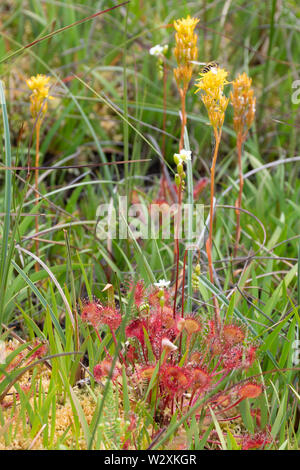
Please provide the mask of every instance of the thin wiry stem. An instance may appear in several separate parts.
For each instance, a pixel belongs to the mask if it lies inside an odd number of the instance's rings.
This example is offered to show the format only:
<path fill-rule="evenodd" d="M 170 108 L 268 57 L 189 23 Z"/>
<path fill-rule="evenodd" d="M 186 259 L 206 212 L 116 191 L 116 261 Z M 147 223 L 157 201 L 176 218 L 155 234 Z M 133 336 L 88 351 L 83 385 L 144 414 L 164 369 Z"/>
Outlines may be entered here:
<path fill-rule="evenodd" d="M 35 205 L 37 205 L 39 201 L 38 183 L 39 173 L 39 168 L 40 148 L 40 132 L 41 122 L 39 118 L 37 119 L 36 130 L 36 146 L 35 165 L 36 169 L 35 170 Z M 40 232 L 39 231 L 39 215 L 35 215 L 35 225 L 36 233 Z M 39 256 L 39 240 L 35 238 L 35 241 L 36 255 Z M 35 262 L 35 271 L 38 272 L 39 270 L 39 264 Z"/>
<path fill-rule="evenodd" d="M 240 210 L 242 202 L 242 196 L 244 181 L 243 182 L 242 161 L 242 152 L 243 138 L 240 132 L 237 139 L 238 166 L 239 170 L 239 194 L 236 203 L 237 210 L 236 211 L 236 233 L 234 251 L 234 257 L 238 256 L 237 255 L 237 252 L 240 239 L 241 230 L 240 223 Z"/>
<path fill-rule="evenodd" d="M 218 153 L 221 136 L 221 129 L 219 132 L 216 128 L 214 131 L 215 137 L 215 146 L 212 163 L 211 170 L 211 175 L 210 208 L 209 235 L 206 244 L 206 248 L 208 261 L 210 280 L 212 284 L 214 280 L 213 275 L 212 250 L 213 228 L 214 190 L 215 170 Z M 214 304 L 216 325 L 219 326 L 221 322 L 220 319 L 219 307 L 217 299 L 214 295 L 213 300 Z"/>
<path fill-rule="evenodd" d="M 179 90 L 181 99 L 181 133 L 179 147 L 179 151 L 183 149 L 184 145 L 184 136 L 185 128 L 187 120 L 186 113 L 186 94 L 187 90 L 185 86 L 184 88 Z"/>

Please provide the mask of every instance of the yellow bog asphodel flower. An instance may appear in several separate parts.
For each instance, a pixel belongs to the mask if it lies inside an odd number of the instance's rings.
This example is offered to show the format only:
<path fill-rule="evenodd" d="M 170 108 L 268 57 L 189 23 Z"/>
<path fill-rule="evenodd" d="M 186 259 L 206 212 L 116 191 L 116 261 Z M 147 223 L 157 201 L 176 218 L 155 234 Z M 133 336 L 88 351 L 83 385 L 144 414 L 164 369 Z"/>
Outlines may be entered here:
<path fill-rule="evenodd" d="M 200 78 L 196 81 L 197 92 L 201 92 L 201 98 L 207 110 L 210 122 L 214 129 L 219 130 L 222 128 L 227 107 L 230 100 L 224 94 L 224 86 L 230 82 L 227 81 L 228 71 L 217 66 L 212 68 L 207 73 L 200 73 Z"/>
<path fill-rule="evenodd" d="M 251 87 L 252 79 L 248 77 L 245 72 L 239 76 L 232 82 L 233 90 L 230 95 L 231 101 L 234 111 L 234 128 L 237 134 L 247 134 L 248 130 L 251 126 L 253 122 L 255 114 L 256 103 L 256 99 L 254 96 L 254 92 Z"/>
<path fill-rule="evenodd" d="M 26 81 L 27 85 L 33 93 L 30 95 L 30 101 L 31 103 L 30 110 L 33 117 L 36 118 L 42 113 L 45 114 L 48 108 L 48 104 L 47 99 L 54 99 L 49 95 L 49 91 L 50 85 L 49 86 L 50 78 L 42 74 L 37 75 L 32 77 Z"/>
<path fill-rule="evenodd" d="M 187 87 L 192 77 L 193 65 L 191 62 L 196 60 L 198 55 L 197 42 L 197 35 L 193 32 L 199 20 L 195 18 L 191 18 L 188 14 L 187 18 L 175 20 L 173 24 L 176 31 L 175 37 L 176 45 L 174 53 L 178 66 L 174 71 L 174 75 L 179 88 L 183 87 Z"/>

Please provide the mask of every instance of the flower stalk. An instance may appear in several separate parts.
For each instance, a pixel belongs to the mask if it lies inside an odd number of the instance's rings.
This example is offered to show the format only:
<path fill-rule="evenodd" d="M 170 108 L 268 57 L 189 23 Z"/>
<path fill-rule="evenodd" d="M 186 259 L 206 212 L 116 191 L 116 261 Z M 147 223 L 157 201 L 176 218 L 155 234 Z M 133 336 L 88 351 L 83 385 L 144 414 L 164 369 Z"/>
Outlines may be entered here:
<path fill-rule="evenodd" d="M 206 245 L 206 249 L 208 260 L 209 273 L 211 284 L 214 280 L 212 255 L 213 233 L 213 205 L 214 197 L 215 175 L 215 171 L 222 131 L 225 115 L 229 100 L 224 94 L 224 86 L 228 84 L 227 79 L 228 72 L 216 65 L 207 72 L 199 74 L 201 75 L 196 84 L 197 88 L 196 93 L 200 92 L 202 101 L 206 108 L 210 123 L 213 129 L 215 141 L 215 146 L 213 155 L 211 168 L 210 201 L 210 218 L 209 233 Z M 220 326 L 220 318 L 218 302 L 215 296 L 213 298 L 216 322 L 219 328 Z"/>
<path fill-rule="evenodd" d="M 49 85 L 50 77 L 40 74 L 33 76 L 26 81 L 27 85 L 32 92 L 30 96 L 30 111 L 32 116 L 35 121 L 36 144 L 35 153 L 35 184 L 34 182 L 35 190 L 35 205 L 38 205 L 39 197 L 38 187 L 40 152 L 40 132 L 42 120 L 48 109 L 48 99 L 54 99 L 49 94 Z M 39 216 L 35 215 L 35 228 L 37 234 L 39 230 Z M 35 240 L 36 254 L 38 257 L 39 251 L 39 240 Z M 35 263 L 35 269 L 36 273 L 39 269 L 39 264 Z"/>
<path fill-rule="evenodd" d="M 240 211 L 242 203 L 243 182 L 242 161 L 242 150 L 244 142 L 246 141 L 249 129 L 254 121 L 255 113 L 256 100 L 253 89 L 251 87 L 252 81 L 245 72 L 236 78 L 232 83 L 233 89 L 230 95 L 230 97 L 234 112 L 234 128 L 237 138 L 236 143 L 238 159 L 239 183 L 239 193 L 236 202 L 236 231 L 234 251 L 234 257 L 236 257 L 240 239 L 241 228 L 240 227 Z"/>

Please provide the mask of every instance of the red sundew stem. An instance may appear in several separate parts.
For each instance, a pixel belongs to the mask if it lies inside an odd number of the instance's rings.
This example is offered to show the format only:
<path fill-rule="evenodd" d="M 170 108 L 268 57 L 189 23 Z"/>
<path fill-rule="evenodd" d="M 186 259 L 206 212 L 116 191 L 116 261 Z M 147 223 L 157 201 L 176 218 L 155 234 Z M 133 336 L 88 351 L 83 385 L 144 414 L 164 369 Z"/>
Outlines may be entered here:
<path fill-rule="evenodd" d="M 211 377 L 214 377 L 220 374 L 225 372 L 226 369 L 221 369 L 223 370 L 214 373 L 214 371 L 211 373 Z"/>
<path fill-rule="evenodd" d="M 182 318 L 184 318 L 184 301 L 185 293 L 184 289 L 185 283 L 185 279 L 186 261 L 186 256 L 188 252 L 188 250 L 185 250 L 184 255 L 183 270 L 182 279 Z M 189 313 L 191 313 L 190 311 Z"/>
<path fill-rule="evenodd" d="M 189 401 L 189 407 L 191 407 L 194 396 L 196 392 L 196 390 L 194 390 L 191 395 L 191 397 Z"/>
<path fill-rule="evenodd" d="M 229 406 L 227 408 L 215 411 L 215 415 L 216 414 L 224 413 L 237 406 L 240 402 L 244 400 L 243 396 L 242 398 L 239 399 L 235 402 Z"/>
<path fill-rule="evenodd" d="M 212 372 L 212 374 L 214 374 L 219 366 L 220 366 L 221 363 L 223 358 L 221 357 L 220 357 L 217 363 Z"/>
<path fill-rule="evenodd" d="M 180 257 L 179 248 L 179 221 L 181 224 L 181 214 L 182 192 L 182 186 L 181 183 L 178 189 L 178 214 L 176 224 L 175 231 L 176 229 L 175 236 L 175 243 L 176 265 L 176 269 L 175 290 L 174 296 L 173 313 L 173 318 L 175 318 L 176 314 L 176 302 L 178 289 L 179 267 L 179 255 Z"/>
<path fill-rule="evenodd" d="M 224 380 L 227 375 L 229 375 L 230 371 L 228 370 L 225 371 L 225 372 L 216 384 L 213 385 L 216 387 L 220 384 L 218 383 L 220 383 Z"/>
<path fill-rule="evenodd" d="M 112 328 L 110 328 L 110 329 L 112 336 L 116 349 L 117 351 L 119 347 L 118 344 L 115 334 Z M 125 366 L 127 367 L 127 364 L 125 359 L 122 353 L 121 352 L 120 350 L 119 353 L 118 352 L 120 358 Z"/>
<path fill-rule="evenodd" d="M 218 420 L 219 422 L 223 422 L 235 420 L 241 418 L 241 417 L 240 413 L 239 415 L 233 417 L 223 418 L 219 418 Z M 240 436 L 236 436 L 234 437 L 238 437 Z"/>
<path fill-rule="evenodd" d="M 217 383 L 213 384 L 214 387 L 217 387 L 219 383 L 223 381 L 225 377 L 229 374 L 229 371 L 226 371 L 225 375 L 224 373 L 223 375 Z M 196 396 L 193 401 L 192 404 L 192 406 L 196 403 L 200 396 L 202 392 L 201 390 Z"/>
<path fill-rule="evenodd" d="M 154 414 L 154 421 L 155 423 L 155 418 L 157 411 L 157 403 L 159 391 L 160 374 L 161 366 L 162 347 L 162 339 L 160 339 L 160 344 L 159 357 L 158 364 L 159 362 L 159 367 L 157 377 L 157 386 L 155 399 Z M 154 435 L 154 425 L 153 423 L 153 426 L 152 439 Z M 162 318 L 163 306 L 162 308 L 161 306 L 161 320 Z"/>
<path fill-rule="evenodd" d="M 102 339 L 99 333 L 97 328 L 95 327 L 94 326 L 94 331 L 95 331 L 100 343 L 101 345 L 102 343 Z M 104 350 L 107 355 L 110 359 L 112 359 L 110 354 L 107 349 L 105 345 L 103 345 Z"/>
<path fill-rule="evenodd" d="M 204 361 L 209 351 L 209 342 L 206 347 L 206 349 L 204 355 L 202 357 L 200 365 L 202 366 L 204 363 Z"/>

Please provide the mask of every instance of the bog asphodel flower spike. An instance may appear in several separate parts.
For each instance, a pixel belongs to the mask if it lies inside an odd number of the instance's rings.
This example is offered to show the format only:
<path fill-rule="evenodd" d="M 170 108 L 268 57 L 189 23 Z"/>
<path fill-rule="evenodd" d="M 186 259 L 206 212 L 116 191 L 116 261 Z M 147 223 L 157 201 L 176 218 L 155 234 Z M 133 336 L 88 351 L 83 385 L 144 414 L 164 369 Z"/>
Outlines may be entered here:
<path fill-rule="evenodd" d="M 26 80 L 27 85 L 32 92 L 30 96 L 30 111 L 32 116 L 36 121 L 36 146 L 35 169 L 35 193 L 36 205 L 38 204 L 39 196 L 38 192 L 39 162 L 40 131 L 40 128 L 43 117 L 47 111 L 48 107 L 48 100 L 53 98 L 49 94 L 50 83 L 50 78 L 42 74 L 39 74 Z M 36 234 L 39 230 L 38 214 L 35 218 L 35 222 Z M 36 254 L 38 257 L 39 243 L 37 239 L 35 243 L 36 247 Z M 38 271 L 40 266 L 36 262 L 35 266 L 35 270 Z"/>
<path fill-rule="evenodd" d="M 195 18 L 191 18 L 188 14 L 187 18 L 175 20 L 173 24 L 176 31 L 175 37 L 176 45 L 174 53 L 177 63 L 177 68 L 174 69 L 174 75 L 181 98 L 181 110 L 182 118 L 181 135 L 179 147 L 179 151 L 183 148 L 184 136 L 184 128 L 186 124 L 185 99 L 188 86 L 192 77 L 193 69 L 193 63 L 191 62 L 197 59 L 198 52 L 197 45 L 197 35 L 193 32 L 199 20 Z"/>
<path fill-rule="evenodd" d="M 186 158 L 190 159 L 190 151 L 183 149 L 184 145 L 184 134 L 187 121 L 186 112 L 186 95 L 190 81 L 192 77 L 193 67 L 193 63 L 197 58 L 198 53 L 197 44 L 197 36 L 194 31 L 199 20 L 188 15 L 186 18 L 175 20 L 173 24 L 176 32 L 175 35 L 176 46 L 174 50 L 174 54 L 177 62 L 177 68 L 174 69 L 174 74 L 181 101 L 181 129 L 179 147 L 179 154 L 175 154 L 174 159 L 177 166 L 177 172 L 175 176 L 175 183 L 177 187 L 178 199 L 178 205 L 181 206 L 182 200 L 182 191 L 184 188 L 185 173 L 183 169 L 183 162 L 186 162 Z M 173 311 L 173 315 L 175 318 L 176 299 L 178 288 L 179 264 L 179 242 L 178 237 L 179 225 L 177 222 L 176 227 L 176 238 L 174 246 L 174 258 L 176 261 L 176 269 L 175 292 Z"/>
<path fill-rule="evenodd" d="M 241 74 L 232 82 L 233 90 L 230 95 L 230 97 L 234 112 L 234 127 L 237 137 L 237 144 L 238 161 L 240 185 L 238 198 L 236 202 L 236 214 L 237 218 L 236 231 L 236 237 L 234 251 L 234 257 L 236 257 L 240 238 L 240 211 L 242 199 L 243 184 L 242 161 L 242 147 L 247 137 L 249 129 L 254 121 L 256 106 L 256 100 L 253 89 L 251 87 L 252 81 L 245 72 Z"/>
<path fill-rule="evenodd" d="M 227 78 L 228 74 L 226 70 L 217 66 L 212 68 L 207 73 L 200 73 L 200 77 L 195 84 L 197 88 L 196 93 L 201 92 L 201 98 L 207 110 L 210 123 L 212 126 L 215 132 L 221 132 L 224 121 L 225 114 L 229 101 L 229 100 L 224 94 L 224 86 L 228 84 Z"/>
<path fill-rule="evenodd" d="M 48 99 L 54 99 L 49 95 L 49 91 L 50 85 L 49 86 L 50 78 L 42 74 L 37 75 L 32 77 L 26 81 L 26 82 L 32 93 L 30 97 L 31 104 L 30 109 L 33 118 L 41 119 L 47 111 L 48 107 Z"/>
<path fill-rule="evenodd" d="M 209 71 L 204 73 L 200 73 L 200 78 L 197 80 L 196 85 L 197 89 L 195 93 L 200 92 L 202 101 L 206 108 L 210 123 L 213 128 L 215 140 L 215 145 L 211 168 L 211 181 L 210 204 L 210 216 L 209 235 L 206 244 L 206 248 L 208 260 L 210 280 L 213 284 L 212 244 L 213 226 L 214 185 L 215 168 L 225 115 L 229 100 L 224 94 L 224 86 L 228 84 L 227 78 L 228 74 L 227 70 L 220 68 L 216 63 L 216 67 L 211 67 Z M 220 325 L 219 310 L 217 299 L 214 297 L 214 301 L 216 321 L 217 325 Z"/>

